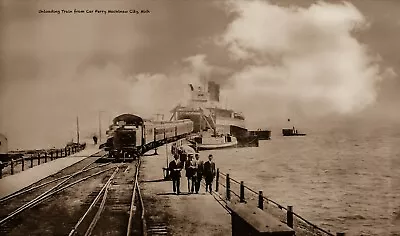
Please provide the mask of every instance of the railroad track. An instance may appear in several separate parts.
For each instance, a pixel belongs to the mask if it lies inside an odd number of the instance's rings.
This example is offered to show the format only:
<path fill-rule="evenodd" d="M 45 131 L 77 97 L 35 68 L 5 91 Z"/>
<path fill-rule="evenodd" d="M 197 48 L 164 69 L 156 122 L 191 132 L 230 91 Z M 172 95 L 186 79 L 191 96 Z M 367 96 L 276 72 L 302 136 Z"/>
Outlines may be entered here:
<path fill-rule="evenodd" d="M 135 186 L 138 172 L 138 162 L 136 162 L 132 165 L 122 164 L 116 169 L 112 175 L 101 188 L 91 194 L 91 196 L 85 203 L 86 210 L 68 234 L 69 236 L 78 235 L 140 235 L 140 220 L 137 216 L 136 205 L 137 205 L 136 190 Z"/>
<path fill-rule="evenodd" d="M 141 216 L 136 210 L 139 198 L 135 197 L 137 193 L 136 189 L 139 161 L 129 164 L 99 163 L 91 162 L 77 171 L 49 179 L 0 200 L 0 205 L 7 206 L 12 201 L 14 209 L 6 215 L 0 215 L 0 235 L 94 235 L 141 235 Z M 84 195 L 78 193 L 87 191 Z M 41 188 L 47 187 L 46 192 Z M 34 196 L 27 197 L 29 194 Z"/>

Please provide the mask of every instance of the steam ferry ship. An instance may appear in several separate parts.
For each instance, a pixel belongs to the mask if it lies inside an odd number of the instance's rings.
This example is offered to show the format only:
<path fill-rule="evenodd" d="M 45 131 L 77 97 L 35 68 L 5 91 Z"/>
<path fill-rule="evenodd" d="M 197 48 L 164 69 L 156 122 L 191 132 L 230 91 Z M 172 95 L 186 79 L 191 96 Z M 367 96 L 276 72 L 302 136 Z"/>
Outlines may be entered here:
<path fill-rule="evenodd" d="M 203 86 L 199 86 L 195 88 L 192 84 L 189 84 L 191 93 L 191 98 L 186 106 L 177 106 L 172 111 L 173 115 L 171 120 L 190 119 L 194 122 L 194 129 L 195 135 L 189 140 L 196 145 L 198 149 L 212 149 L 230 147 L 234 147 L 238 143 L 235 135 L 235 131 L 240 130 L 246 130 L 245 125 L 245 118 L 243 114 L 230 109 L 223 108 L 220 102 L 220 85 L 214 82 L 210 81 Z"/>

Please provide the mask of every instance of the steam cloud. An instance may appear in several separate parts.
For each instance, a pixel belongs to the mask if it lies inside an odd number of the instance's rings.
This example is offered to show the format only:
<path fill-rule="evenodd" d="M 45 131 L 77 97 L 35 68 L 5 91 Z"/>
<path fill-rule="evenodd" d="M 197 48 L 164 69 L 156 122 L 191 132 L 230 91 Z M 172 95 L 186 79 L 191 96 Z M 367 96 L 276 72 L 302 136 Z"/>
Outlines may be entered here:
<path fill-rule="evenodd" d="M 234 99 L 229 102 L 238 107 L 246 109 L 247 114 L 252 113 L 252 117 L 263 117 L 270 111 L 268 107 L 289 117 L 295 113 L 305 113 L 319 115 L 333 112 L 343 114 L 348 114 L 360 111 L 375 101 L 377 94 L 376 90 L 378 82 L 386 76 L 379 67 L 377 57 L 370 54 L 366 46 L 361 44 L 352 34 L 357 30 L 361 30 L 369 26 L 365 18 L 351 3 L 331 4 L 322 2 L 312 5 L 308 8 L 286 8 L 271 4 L 265 1 L 246 1 L 234 0 L 223 6 L 231 13 L 236 14 L 236 18 L 231 22 L 222 36 L 217 39 L 217 43 L 228 48 L 232 59 L 246 63 L 243 70 L 231 77 L 235 84 L 235 88 L 226 95 Z M 252 103 L 251 110 L 245 108 L 248 103 Z"/>

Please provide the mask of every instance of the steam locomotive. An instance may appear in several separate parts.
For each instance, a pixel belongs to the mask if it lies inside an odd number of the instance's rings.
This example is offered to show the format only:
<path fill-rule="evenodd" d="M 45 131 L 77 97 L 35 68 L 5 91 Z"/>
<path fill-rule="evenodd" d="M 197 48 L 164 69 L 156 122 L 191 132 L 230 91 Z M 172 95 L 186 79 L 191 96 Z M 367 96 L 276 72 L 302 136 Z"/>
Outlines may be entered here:
<path fill-rule="evenodd" d="M 108 137 L 107 142 L 105 145 L 105 150 L 109 152 L 109 157 L 116 159 L 128 159 L 132 158 L 134 159 L 151 149 L 155 148 L 169 142 L 177 140 L 192 132 L 193 130 L 193 122 L 188 119 L 168 122 L 162 121 L 152 121 L 144 120 L 138 116 L 130 114 L 122 114 L 122 115 L 115 117 L 112 124 L 107 132 Z"/>

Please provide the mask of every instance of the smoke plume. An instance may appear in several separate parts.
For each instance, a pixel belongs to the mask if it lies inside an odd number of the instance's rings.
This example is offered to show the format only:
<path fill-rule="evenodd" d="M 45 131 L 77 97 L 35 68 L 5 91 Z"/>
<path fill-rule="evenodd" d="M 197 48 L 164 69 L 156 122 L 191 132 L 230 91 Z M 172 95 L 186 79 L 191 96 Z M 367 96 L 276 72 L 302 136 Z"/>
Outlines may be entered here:
<path fill-rule="evenodd" d="M 287 116 L 306 114 L 319 115 L 331 113 L 349 114 L 361 111 L 376 100 L 377 94 L 377 85 L 386 75 L 381 69 L 376 55 L 371 52 L 353 36 L 354 32 L 368 28 L 368 23 L 359 10 L 349 3 L 333 4 L 321 2 L 314 4 L 307 8 L 294 7 L 288 8 L 277 6 L 265 1 L 253 0 L 255 1 L 231 1 L 223 5 L 227 11 L 236 16 L 223 33 L 217 40 L 217 43 L 228 48 L 231 59 L 245 64 L 244 68 L 230 78 L 235 84 L 235 89 L 229 91 L 227 96 L 232 98 L 230 104 L 242 109 L 253 117 L 266 117 L 267 113 L 274 112 Z"/>

